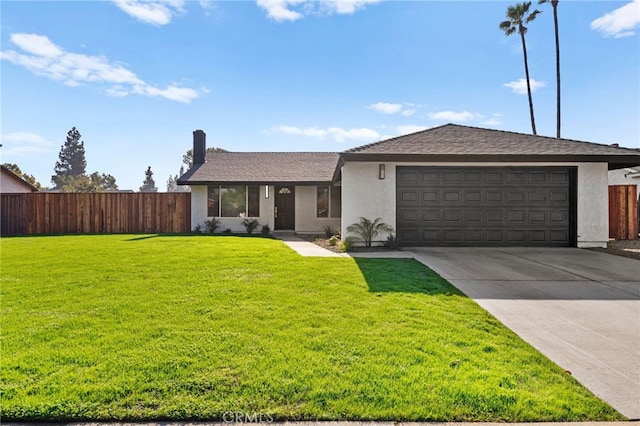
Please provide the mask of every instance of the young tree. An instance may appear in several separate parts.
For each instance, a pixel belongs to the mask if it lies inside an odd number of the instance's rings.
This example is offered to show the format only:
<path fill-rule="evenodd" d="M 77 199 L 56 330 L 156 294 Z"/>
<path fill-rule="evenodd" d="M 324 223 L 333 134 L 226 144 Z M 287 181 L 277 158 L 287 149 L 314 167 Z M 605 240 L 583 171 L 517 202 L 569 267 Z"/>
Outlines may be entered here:
<path fill-rule="evenodd" d="M 190 149 L 183 155 L 183 162 L 187 167 L 187 169 L 190 169 L 193 165 L 193 151 L 194 150 Z M 226 152 L 230 152 L 226 150 L 221 148 L 213 147 L 209 147 L 211 148 L 207 148 L 206 153 Z"/>
<path fill-rule="evenodd" d="M 157 187 L 155 186 L 155 182 L 153 178 L 153 173 L 150 166 L 149 166 L 147 170 L 145 172 L 145 181 L 144 179 L 143 184 L 138 191 L 143 192 L 157 192 Z"/>
<path fill-rule="evenodd" d="M 539 0 L 537 4 L 551 3 L 553 10 L 555 37 L 556 65 L 556 105 L 556 123 L 556 137 L 561 139 L 561 94 L 560 71 L 560 48 L 559 39 L 558 20 L 557 9 L 559 0 Z"/>
<path fill-rule="evenodd" d="M 537 135 L 535 123 L 533 104 L 528 64 L 525 36 L 528 28 L 524 25 L 533 21 L 541 11 L 538 10 L 528 13 L 532 2 L 528 2 L 518 3 L 513 6 L 509 6 L 506 13 L 507 20 L 501 22 L 499 28 L 505 32 L 506 36 L 510 36 L 517 31 L 521 37 L 524 59 L 525 72 L 531 121 L 533 135 Z"/>
<path fill-rule="evenodd" d="M 59 159 L 56 163 L 54 169 L 55 175 L 52 176 L 52 181 L 57 189 L 60 189 L 62 185 L 62 177 L 75 176 L 80 176 L 85 174 L 86 168 L 86 160 L 85 155 L 84 142 L 80 140 L 81 136 L 80 132 L 74 127 L 68 133 L 65 143 L 61 147 L 59 155 Z"/>
<path fill-rule="evenodd" d="M 43 190 L 43 186 L 38 182 L 34 176 L 22 172 L 18 165 L 11 163 L 4 163 L 3 166 L 39 190 Z"/>

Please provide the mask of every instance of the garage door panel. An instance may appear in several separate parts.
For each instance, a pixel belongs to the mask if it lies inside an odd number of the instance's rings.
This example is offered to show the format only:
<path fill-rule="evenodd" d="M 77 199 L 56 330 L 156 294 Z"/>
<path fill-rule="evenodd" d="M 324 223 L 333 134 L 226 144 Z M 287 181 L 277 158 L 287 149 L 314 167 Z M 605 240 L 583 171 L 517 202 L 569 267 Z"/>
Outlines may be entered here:
<path fill-rule="evenodd" d="M 512 246 L 565 246 L 572 245 L 570 227 L 575 226 L 571 214 L 571 168 L 550 167 L 497 168 L 427 167 L 397 167 L 397 235 L 405 245 Z"/>

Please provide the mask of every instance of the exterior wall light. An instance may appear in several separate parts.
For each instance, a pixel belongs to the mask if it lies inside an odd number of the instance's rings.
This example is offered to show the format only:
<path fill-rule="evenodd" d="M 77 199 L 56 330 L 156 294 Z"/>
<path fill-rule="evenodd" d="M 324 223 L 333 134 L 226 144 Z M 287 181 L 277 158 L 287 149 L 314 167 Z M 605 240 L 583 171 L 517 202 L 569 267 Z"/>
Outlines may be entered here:
<path fill-rule="evenodd" d="M 385 178 L 385 164 L 379 164 L 379 176 L 378 176 L 380 180 L 386 179 Z"/>

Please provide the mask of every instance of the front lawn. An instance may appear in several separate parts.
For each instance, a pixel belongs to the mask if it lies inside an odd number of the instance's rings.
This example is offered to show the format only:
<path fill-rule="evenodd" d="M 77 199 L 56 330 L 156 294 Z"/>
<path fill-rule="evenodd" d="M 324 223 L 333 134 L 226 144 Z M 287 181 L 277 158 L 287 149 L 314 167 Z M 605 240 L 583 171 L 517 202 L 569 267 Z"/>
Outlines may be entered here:
<path fill-rule="evenodd" d="M 220 420 L 230 411 L 280 420 L 312 419 L 470 421 L 537 421 L 618 420 L 621 416 L 433 272 L 411 259 L 301 258 L 277 240 L 240 237 L 111 235 L 7 238 L 1 240 L 2 270 L 1 307 L 2 353 L 0 375 L 2 420 L 106 420 L 197 419 Z"/>

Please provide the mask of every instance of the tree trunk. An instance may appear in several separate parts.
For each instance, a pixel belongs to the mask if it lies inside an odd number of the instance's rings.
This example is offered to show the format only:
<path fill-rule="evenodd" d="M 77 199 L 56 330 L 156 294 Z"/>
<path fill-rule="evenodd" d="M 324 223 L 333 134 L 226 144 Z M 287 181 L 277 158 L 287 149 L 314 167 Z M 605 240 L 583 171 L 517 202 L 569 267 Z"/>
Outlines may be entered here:
<path fill-rule="evenodd" d="M 519 32 L 521 36 L 523 51 L 525 71 L 526 81 L 527 85 L 528 99 L 529 105 L 532 130 L 533 135 L 537 135 L 535 123 L 532 95 L 530 83 L 527 54 L 524 33 L 521 28 Z"/>
<path fill-rule="evenodd" d="M 555 36 L 556 58 L 556 73 L 557 95 L 557 128 L 556 137 L 561 139 L 561 94 L 560 71 L 560 46 L 559 42 L 558 19 L 557 12 L 558 0 L 552 0 L 553 12 L 554 18 Z"/>

